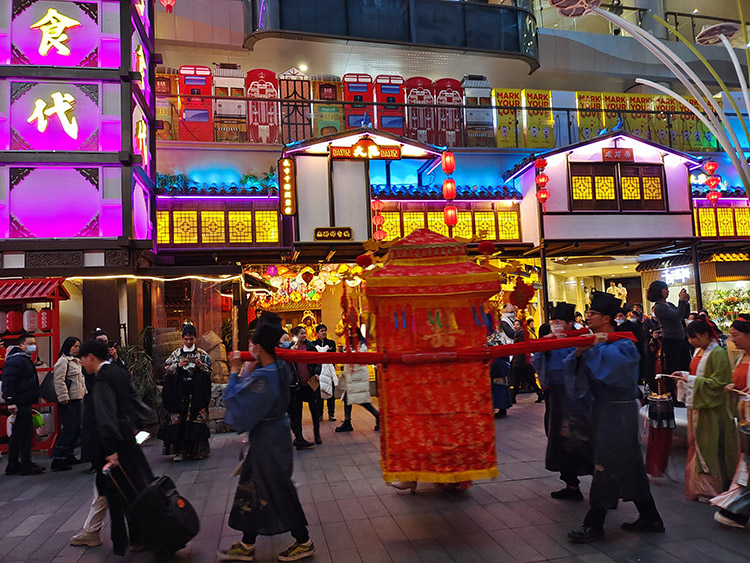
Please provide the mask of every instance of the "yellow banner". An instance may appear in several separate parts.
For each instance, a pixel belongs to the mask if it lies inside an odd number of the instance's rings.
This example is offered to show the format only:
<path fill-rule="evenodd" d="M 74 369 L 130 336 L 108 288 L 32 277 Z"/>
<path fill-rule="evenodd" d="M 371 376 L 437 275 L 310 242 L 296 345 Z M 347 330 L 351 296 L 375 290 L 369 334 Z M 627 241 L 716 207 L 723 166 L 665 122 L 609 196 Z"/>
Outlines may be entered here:
<path fill-rule="evenodd" d="M 605 122 L 604 126 L 610 131 L 616 126 L 620 117 L 622 117 L 624 121 L 625 114 L 612 110 L 627 110 L 628 106 L 627 95 L 623 93 L 603 93 L 602 96 L 603 104 L 605 111 L 604 116 Z"/>
<path fill-rule="evenodd" d="M 705 128 L 694 114 L 690 113 L 675 115 L 673 122 L 673 130 L 675 131 L 677 138 L 673 147 L 682 151 L 699 151 L 703 150 L 703 133 Z M 685 96 L 686 100 L 692 105 L 698 107 L 697 100 L 691 96 Z M 682 112 L 687 112 L 690 110 L 678 102 L 676 105 L 676 110 Z"/>
<path fill-rule="evenodd" d="M 654 97 L 653 103 L 654 111 L 658 112 L 653 120 L 654 128 L 654 141 L 663 145 L 676 147 L 677 133 L 674 127 L 675 116 L 673 112 L 678 111 L 678 104 L 675 99 L 670 96 L 658 95 Z M 670 124 L 672 124 L 672 128 L 670 130 Z"/>
<path fill-rule="evenodd" d="M 549 109 L 534 109 L 537 108 L 551 108 L 552 101 L 550 90 L 531 90 L 525 89 L 523 93 L 525 111 L 524 128 L 525 147 L 530 148 L 554 148 L 555 144 L 554 135 L 554 124 L 552 111 Z"/>
<path fill-rule="evenodd" d="M 578 112 L 578 121 L 579 141 L 586 141 L 596 136 L 603 129 L 602 96 L 601 92 L 592 92 L 582 91 L 576 93 L 576 100 Z"/>
<path fill-rule="evenodd" d="M 651 139 L 650 128 L 650 123 L 651 113 L 653 106 L 653 95 L 649 94 L 627 94 L 628 109 L 637 113 L 629 113 L 625 114 L 625 130 L 634 135 L 646 139 Z"/>
<path fill-rule="evenodd" d="M 515 148 L 519 147 L 518 136 L 518 128 L 517 123 L 521 117 L 521 110 L 507 109 L 499 109 L 502 107 L 511 107 L 520 108 L 522 105 L 522 94 L 521 90 L 515 89 L 507 89 L 495 88 L 492 92 L 495 106 L 497 107 L 496 112 L 496 141 L 497 147 L 508 148 Z"/>

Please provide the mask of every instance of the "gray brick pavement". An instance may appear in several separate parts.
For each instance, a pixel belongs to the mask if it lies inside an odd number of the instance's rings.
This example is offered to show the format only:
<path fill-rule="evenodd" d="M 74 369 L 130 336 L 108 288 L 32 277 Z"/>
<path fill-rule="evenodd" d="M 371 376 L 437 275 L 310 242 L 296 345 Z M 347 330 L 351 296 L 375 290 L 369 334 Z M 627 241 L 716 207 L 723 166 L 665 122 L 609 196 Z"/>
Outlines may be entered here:
<path fill-rule="evenodd" d="M 317 551 L 314 561 L 321 563 L 476 563 L 553 561 L 594 563 L 625 562 L 745 562 L 750 560 L 750 532 L 722 529 L 712 521 L 713 508 L 683 499 L 684 449 L 676 448 L 669 468 L 670 478 L 651 486 L 667 527 L 667 534 L 635 535 L 620 530 L 619 523 L 635 518 L 635 508 L 628 502 L 609 515 L 606 527 L 608 541 L 589 545 L 572 545 L 565 538 L 567 531 L 578 526 L 588 508 L 586 502 L 570 503 L 552 500 L 548 494 L 562 484 L 543 468 L 545 437 L 541 426 L 543 409 L 526 394 L 504 419 L 496 421 L 498 456 L 501 475 L 494 481 L 481 482 L 465 492 L 440 492 L 422 484 L 417 495 L 397 493 L 382 482 L 378 462 L 378 436 L 372 429 L 372 417 L 360 408 L 354 407 L 355 432 L 336 434 L 333 430 L 338 423 L 322 423 L 323 444 L 310 451 L 295 452 L 295 478 Z M 103 533 L 104 545 L 96 548 L 69 547 L 68 540 L 84 521 L 91 495 L 93 477 L 75 468 L 72 472 L 48 473 L 37 477 L 0 476 L 0 562 L 49 563 L 154 562 L 149 553 L 129 554 L 122 559 L 112 554 L 108 523 Z M 201 516 L 202 531 L 174 560 L 187 563 L 214 562 L 217 549 L 238 540 L 241 535 L 226 525 L 237 479 L 230 476 L 238 462 L 239 436 L 222 435 L 212 438 L 212 455 L 203 461 L 174 464 L 161 455 L 158 441 L 144 447 L 156 473 L 170 475 Z M 269 562 L 290 542 L 289 535 L 258 539 L 256 561 Z M 50 465 L 44 454 L 35 454 L 39 463 Z M 584 478 L 583 489 L 586 493 L 590 481 Z M 306 429 L 311 435 L 310 420 L 306 419 Z"/>

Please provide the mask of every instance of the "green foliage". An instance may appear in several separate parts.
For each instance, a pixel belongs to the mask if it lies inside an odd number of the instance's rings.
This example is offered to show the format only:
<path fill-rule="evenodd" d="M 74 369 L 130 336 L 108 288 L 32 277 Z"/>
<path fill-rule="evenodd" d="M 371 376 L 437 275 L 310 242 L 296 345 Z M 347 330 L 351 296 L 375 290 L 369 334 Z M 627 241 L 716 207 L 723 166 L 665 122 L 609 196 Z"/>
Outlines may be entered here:
<path fill-rule="evenodd" d="M 152 336 L 152 327 L 145 327 L 139 334 L 136 342 L 134 345 L 118 347 L 118 355 L 126 364 L 134 386 L 145 403 L 156 411 L 160 403 L 160 397 L 153 371 L 153 363 L 152 358 L 145 352 L 144 343 L 151 340 Z"/>
<path fill-rule="evenodd" d="M 707 291 L 705 293 L 705 299 L 706 307 L 712 319 L 721 327 L 725 327 L 732 323 L 736 318 L 738 313 L 750 311 L 750 290 L 735 288 L 736 289 Z"/>

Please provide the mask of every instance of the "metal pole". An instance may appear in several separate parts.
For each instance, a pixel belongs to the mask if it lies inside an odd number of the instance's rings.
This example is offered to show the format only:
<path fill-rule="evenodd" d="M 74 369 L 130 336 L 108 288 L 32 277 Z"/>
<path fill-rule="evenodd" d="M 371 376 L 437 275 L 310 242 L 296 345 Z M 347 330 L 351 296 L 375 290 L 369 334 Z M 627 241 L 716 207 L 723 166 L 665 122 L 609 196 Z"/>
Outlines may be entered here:
<path fill-rule="evenodd" d="M 693 270 L 695 285 L 695 294 L 698 311 L 699 310 L 703 309 L 702 290 L 701 286 L 700 269 L 698 247 L 697 243 L 691 247 L 692 254 Z"/>

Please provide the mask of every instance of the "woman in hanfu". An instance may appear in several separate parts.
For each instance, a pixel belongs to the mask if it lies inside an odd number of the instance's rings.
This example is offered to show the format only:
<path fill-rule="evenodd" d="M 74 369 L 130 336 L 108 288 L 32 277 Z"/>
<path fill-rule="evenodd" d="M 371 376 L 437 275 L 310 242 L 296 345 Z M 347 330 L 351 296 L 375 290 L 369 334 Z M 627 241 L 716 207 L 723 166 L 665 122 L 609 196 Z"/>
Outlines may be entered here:
<path fill-rule="evenodd" d="M 314 555 L 315 548 L 307 530 L 307 521 L 292 480 L 293 458 L 289 419 L 286 413 L 292 374 L 288 364 L 276 358 L 275 349 L 284 333 L 279 324 L 259 324 L 252 338 L 251 354 L 257 359 L 239 373 L 241 363 L 233 357 L 229 380 L 223 396 L 227 411 L 225 420 L 239 432 L 249 432 L 249 451 L 242 464 L 239 482 L 229 517 L 229 526 L 243 533 L 241 541 L 218 553 L 218 561 L 254 561 L 255 542 L 258 535 L 275 535 L 290 531 L 295 540 L 293 544 L 277 556 L 279 561 L 294 561 Z M 262 318 L 269 322 L 265 313 Z"/>
<path fill-rule="evenodd" d="M 733 373 L 733 382 L 726 386 L 725 390 L 730 393 L 730 397 L 740 397 L 736 402 L 736 414 L 739 425 L 741 450 L 739 456 L 739 460 L 732 483 L 728 491 L 712 499 L 710 503 L 720 509 L 714 514 L 715 521 L 726 526 L 744 528 L 750 518 L 750 314 L 740 314 L 730 327 L 729 332 L 729 338 L 743 354 Z"/>
<path fill-rule="evenodd" d="M 732 382 L 732 372 L 727 352 L 718 343 L 716 329 L 703 318 L 691 323 L 687 328 L 689 344 L 697 350 L 690 364 L 690 372 L 676 371 L 671 375 L 678 380 L 678 398 L 683 399 L 688 409 L 688 452 L 685 472 L 686 498 L 706 502 L 729 488 L 737 461 L 737 434 L 727 395 L 724 391 L 726 385 Z"/>

